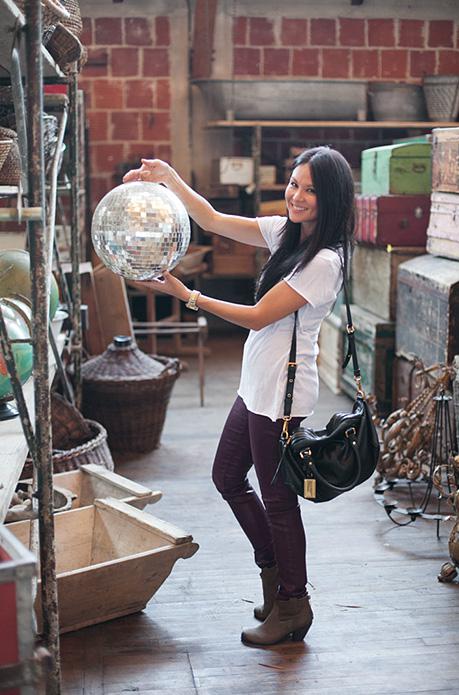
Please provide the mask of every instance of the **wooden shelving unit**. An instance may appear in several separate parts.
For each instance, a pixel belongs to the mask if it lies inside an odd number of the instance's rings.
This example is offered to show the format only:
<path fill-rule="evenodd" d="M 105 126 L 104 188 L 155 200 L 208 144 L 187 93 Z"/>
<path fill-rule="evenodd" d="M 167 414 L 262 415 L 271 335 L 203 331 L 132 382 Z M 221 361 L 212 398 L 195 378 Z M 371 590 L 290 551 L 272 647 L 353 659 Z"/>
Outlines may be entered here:
<path fill-rule="evenodd" d="M 417 121 L 376 121 L 306 120 L 302 121 L 298 120 L 208 120 L 206 127 L 210 129 L 220 128 L 225 129 L 251 129 L 251 147 L 254 164 L 254 208 L 257 215 L 260 209 L 262 191 L 282 191 L 286 186 L 282 184 L 274 184 L 266 186 L 260 184 L 261 148 L 263 130 L 268 128 L 327 129 L 334 128 L 364 130 L 362 129 L 377 130 L 391 130 L 424 131 L 439 127 L 459 127 L 459 122 Z"/>
<path fill-rule="evenodd" d="M 11 55 L 15 33 L 18 28 L 23 28 L 25 24 L 25 20 L 24 16 L 12 0 L 0 0 L 0 29 L 1 33 L 0 48 L 0 77 L 6 77 L 10 74 L 11 62 Z M 44 78 L 49 78 L 64 77 L 62 72 L 44 46 L 41 47 L 43 74 Z M 24 74 L 26 73 L 25 42 L 22 42 L 20 53 L 21 69 Z"/>
<path fill-rule="evenodd" d="M 438 127 L 459 127 L 459 122 L 409 121 L 321 121 L 271 120 L 212 120 L 207 123 L 207 128 L 252 128 L 256 127 L 265 128 L 285 127 L 286 128 L 357 128 L 380 129 L 430 129 Z"/>
<path fill-rule="evenodd" d="M 35 494 L 38 499 L 38 522 L 40 533 L 41 604 L 44 617 L 42 643 L 52 656 L 52 667 L 47 674 L 46 695 L 60 694 L 59 620 L 57 609 L 57 590 L 54 534 L 50 407 L 50 386 L 56 367 L 48 336 L 48 300 L 52 261 L 55 212 L 56 208 L 58 161 L 69 110 L 70 136 L 70 165 L 72 225 L 72 252 L 75 239 L 79 240 L 78 225 L 78 166 L 75 159 L 78 148 L 77 85 L 77 72 L 65 76 L 42 44 L 42 30 L 40 18 L 40 0 L 26 0 L 24 16 L 11 0 L 0 0 L 0 79 L 2 84 L 11 84 L 23 173 L 21 190 L 15 186 L 0 186 L 0 196 L 8 196 L 8 207 L 0 207 L 0 218 L 27 222 L 31 264 L 32 310 L 34 365 L 34 376 L 22 387 L 11 378 L 20 418 L 0 422 L 0 524 L 3 521 L 28 451 L 32 454 L 39 481 Z M 43 106 L 43 84 L 48 81 L 59 81 L 69 83 L 69 105 L 63 107 L 50 181 L 46 194 L 42 120 Z M 35 692 L 35 678 L 27 662 L 33 654 L 22 655 L 14 675 L 14 683 L 24 695 Z M 78 272 L 76 272 L 72 305 L 73 340 L 81 334 Z M 8 336 L 1 320 L 0 331 L 4 356 L 8 354 Z M 64 337 L 57 340 L 57 351 L 61 353 Z M 75 350 L 77 365 L 82 351 Z M 24 105 L 23 90 L 27 101 L 27 110 Z"/>

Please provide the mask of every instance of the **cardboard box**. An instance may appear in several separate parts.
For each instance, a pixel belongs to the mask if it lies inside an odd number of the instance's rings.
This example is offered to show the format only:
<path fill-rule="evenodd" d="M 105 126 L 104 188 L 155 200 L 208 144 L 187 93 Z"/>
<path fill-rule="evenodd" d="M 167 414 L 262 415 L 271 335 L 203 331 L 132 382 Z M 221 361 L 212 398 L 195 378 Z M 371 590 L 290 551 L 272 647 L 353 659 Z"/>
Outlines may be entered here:
<path fill-rule="evenodd" d="M 254 178 L 254 163 L 252 157 L 221 157 L 219 160 L 219 178 L 220 184 L 234 184 L 244 186 L 251 184 Z"/>

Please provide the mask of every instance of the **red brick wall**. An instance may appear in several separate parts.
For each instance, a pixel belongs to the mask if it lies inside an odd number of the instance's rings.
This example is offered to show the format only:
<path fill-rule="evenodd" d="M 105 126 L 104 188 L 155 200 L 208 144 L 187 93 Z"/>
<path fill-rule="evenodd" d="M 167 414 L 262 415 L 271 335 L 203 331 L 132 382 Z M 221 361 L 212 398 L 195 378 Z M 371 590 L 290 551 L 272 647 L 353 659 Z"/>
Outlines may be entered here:
<path fill-rule="evenodd" d="M 233 20 L 233 72 L 235 76 L 245 76 L 276 77 L 280 76 L 351 79 L 387 80 L 419 82 L 424 74 L 459 74 L 459 23 L 452 20 L 438 20 L 339 18 L 272 18 L 238 16 Z"/>
<path fill-rule="evenodd" d="M 81 73 L 79 85 L 85 92 L 87 113 L 91 185 L 91 201 L 93 209 L 105 193 L 120 182 L 122 170 L 138 164 L 140 157 L 159 157 L 166 160 L 171 160 L 170 108 L 170 25 L 168 17 L 159 16 L 150 20 L 143 17 L 110 17 L 84 18 L 82 41 L 88 50 L 88 60 Z"/>
<path fill-rule="evenodd" d="M 424 74 L 459 74 L 459 23 L 452 20 L 426 20 L 374 18 L 271 18 L 238 16 L 233 19 L 233 75 L 237 77 L 278 78 L 355 79 L 420 83 Z M 320 143 L 336 146 L 356 169 L 360 166 L 361 150 L 407 136 L 405 131 L 390 131 L 389 135 L 382 131 L 367 131 L 359 129 L 293 129 L 273 128 L 264 130 L 262 158 L 263 163 L 278 164 L 289 157 L 290 146 L 308 147 Z M 245 150 L 239 137 L 236 144 L 241 153 Z"/>

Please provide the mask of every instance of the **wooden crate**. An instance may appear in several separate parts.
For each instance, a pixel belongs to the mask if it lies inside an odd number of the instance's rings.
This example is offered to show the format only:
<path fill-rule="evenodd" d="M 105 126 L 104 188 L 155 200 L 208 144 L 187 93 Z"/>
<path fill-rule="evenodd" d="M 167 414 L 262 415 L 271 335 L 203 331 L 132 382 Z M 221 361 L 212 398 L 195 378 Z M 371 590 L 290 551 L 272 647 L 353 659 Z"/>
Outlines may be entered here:
<path fill-rule="evenodd" d="M 330 389 L 333 393 L 337 394 L 341 392 L 341 388 L 340 383 L 342 370 L 343 352 L 343 333 L 341 317 L 331 312 L 323 321 L 321 327 L 318 340 L 319 346 L 318 369 L 320 378 Z"/>
<path fill-rule="evenodd" d="M 142 610 L 169 575 L 177 559 L 192 557 L 199 548 L 190 535 L 172 525 L 135 508 L 119 500 L 107 499 L 96 499 L 94 505 L 67 511 L 55 516 L 55 532 L 60 632 L 68 632 Z M 8 525 L 9 530 L 27 547 L 29 541 L 30 520 Z M 40 630 L 41 626 L 40 587 L 35 607 Z"/>
<path fill-rule="evenodd" d="M 432 254 L 454 259 L 459 259 L 459 194 L 453 193 L 433 192 L 431 199 L 431 209 L 430 220 L 427 235 L 427 251 Z"/>
<path fill-rule="evenodd" d="M 34 557 L 17 539 L 7 527 L 0 525 L 0 692 L 4 690 L 5 683 L 14 681 L 15 688 L 7 691 L 12 695 L 32 693 L 31 687 L 35 680 L 31 661 L 34 654 L 34 641 L 35 635 L 33 609 L 33 578 L 36 573 L 36 562 Z"/>
<path fill-rule="evenodd" d="M 143 509 L 146 505 L 159 501 L 163 495 L 159 490 L 154 491 L 146 487 L 95 464 L 84 464 L 78 469 L 53 475 L 53 484 L 56 489 L 62 489 L 72 494 L 72 509 L 92 505 L 97 498 L 104 498 L 108 497 L 121 500 L 139 509 Z M 24 480 L 23 483 L 31 483 L 31 480 Z"/>
<path fill-rule="evenodd" d="M 397 296 L 397 326 L 396 347 L 397 353 L 418 356 L 427 367 L 438 362 L 450 364 L 455 354 L 459 354 L 459 262 L 430 255 L 423 255 L 399 265 Z"/>
<path fill-rule="evenodd" d="M 430 194 L 431 190 L 431 143 L 417 143 L 400 143 L 367 149 L 362 152 L 362 170 L 361 193 L 365 195 L 378 195 L 397 194 L 401 195 Z"/>
<path fill-rule="evenodd" d="M 372 247 L 357 245 L 354 250 L 352 264 L 352 293 L 353 301 L 361 307 L 379 316 L 383 319 L 394 321 L 396 317 L 397 283 L 397 271 L 400 264 L 418 255 L 424 254 L 425 250 L 417 247 L 383 248 Z"/>
<path fill-rule="evenodd" d="M 382 247 L 391 244 L 395 246 L 414 246 L 425 247 L 430 208 L 430 195 L 412 195 L 364 196 L 358 195 L 356 199 L 357 216 L 356 239 L 359 242 Z"/>
<path fill-rule="evenodd" d="M 435 128 L 432 132 L 433 139 L 432 152 L 432 190 L 453 193 L 459 193 L 459 127 L 452 128 Z"/>
<path fill-rule="evenodd" d="M 395 335 L 395 323 L 383 319 L 354 304 L 351 309 L 355 330 L 355 336 L 358 359 L 361 372 L 363 388 L 367 395 L 373 394 L 377 400 L 378 412 L 384 415 L 391 411 L 392 397 L 392 375 L 394 355 Z M 351 361 L 342 373 L 341 387 L 344 392 L 351 397 L 355 397 L 356 389 Z M 347 339 L 343 340 L 343 360 L 347 345 Z M 343 327 L 345 326 L 345 307 L 342 311 Z"/>

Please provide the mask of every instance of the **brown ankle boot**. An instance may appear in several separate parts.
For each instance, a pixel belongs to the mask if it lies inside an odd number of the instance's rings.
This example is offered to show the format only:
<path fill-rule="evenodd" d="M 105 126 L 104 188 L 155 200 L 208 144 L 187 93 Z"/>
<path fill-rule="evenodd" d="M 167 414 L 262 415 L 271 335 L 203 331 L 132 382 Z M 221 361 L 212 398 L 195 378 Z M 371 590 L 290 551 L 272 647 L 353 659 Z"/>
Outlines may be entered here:
<path fill-rule="evenodd" d="M 242 641 L 248 644 L 259 645 L 273 645 L 289 637 L 293 641 L 299 641 L 303 640 L 309 629 L 313 620 L 313 613 L 309 601 L 309 596 L 299 598 L 292 598 L 284 600 L 276 598 L 271 612 L 262 625 L 256 628 L 243 631 L 241 637 Z"/>
<path fill-rule="evenodd" d="M 264 621 L 268 616 L 272 609 L 278 588 L 279 581 L 278 568 L 276 564 L 272 567 L 266 567 L 262 568 L 260 575 L 262 581 L 263 597 L 263 604 L 254 608 L 254 617 L 260 621 Z"/>

